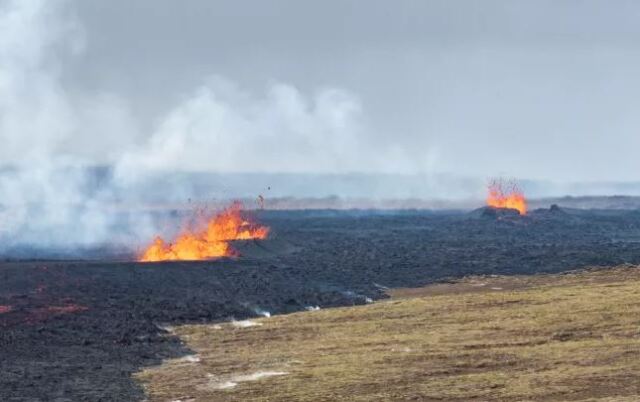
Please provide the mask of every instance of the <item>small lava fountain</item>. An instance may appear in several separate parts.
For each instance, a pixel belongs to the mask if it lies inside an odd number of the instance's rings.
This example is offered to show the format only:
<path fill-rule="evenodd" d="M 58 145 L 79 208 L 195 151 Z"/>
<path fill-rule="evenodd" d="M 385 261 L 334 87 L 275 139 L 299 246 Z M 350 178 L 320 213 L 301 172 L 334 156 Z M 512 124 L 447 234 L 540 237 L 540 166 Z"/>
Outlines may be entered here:
<path fill-rule="evenodd" d="M 235 256 L 237 253 L 228 242 L 236 240 L 265 239 L 269 232 L 269 228 L 252 222 L 244 218 L 242 214 L 242 205 L 239 201 L 233 204 L 208 220 L 204 229 L 197 231 L 187 230 L 180 234 L 173 243 L 168 243 L 160 237 L 156 237 L 154 241 L 142 254 L 138 261 L 145 262 L 169 261 L 182 260 L 205 260 L 214 258 Z"/>
<path fill-rule="evenodd" d="M 526 215 L 527 211 L 527 202 L 523 192 L 514 180 L 493 179 L 489 184 L 487 200 L 486 201 L 488 206 L 496 208 L 506 208 L 518 210 L 521 215 Z"/>

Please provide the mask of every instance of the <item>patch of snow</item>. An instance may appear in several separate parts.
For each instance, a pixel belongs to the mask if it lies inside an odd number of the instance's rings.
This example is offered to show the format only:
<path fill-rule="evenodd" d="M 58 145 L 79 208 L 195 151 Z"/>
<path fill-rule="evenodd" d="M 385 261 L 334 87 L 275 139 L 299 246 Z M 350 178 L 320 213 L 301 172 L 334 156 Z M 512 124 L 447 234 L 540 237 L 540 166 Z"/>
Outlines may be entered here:
<path fill-rule="evenodd" d="M 237 376 L 232 378 L 233 381 L 240 382 L 254 381 L 269 377 L 287 375 L 289 372 L 277 371 L 260 371 L 247 375 Z"/>
<path fill-rule="evenodd" d="M 321 309 L 319 306 L 307 306 L 304 308 L 308 311 L 317 311 Z"/>
<path fill-rule="evenodd" d="M 216 389 L 228 389 L 236 387 L 238 385 L 236 382 L 230 381 L 227 381 L 220 383 L 216 386 L 213 387 Z"/>
<path fill-rule="evenodd" d="M 182 358 L 181 359 L 181 360 L 192 363 L 196 363 L 201 361 L 200 357 L 199 357 L 196 355 L 188 355 Z"/>
<path fill-rule="evenodd" d="M 216 379 L 217 377 L 210 374 L 206 376 L 211 379 L 209 383 L 209 388 L 221 390 L 235 388 L 239 383 L 244 382 L 256 381 L 261 379 L 276 376 L 288 375 L 288 372 L 278 371 L 259 371 L 254 373 L 246 375 L 240 375 L 232 377 L 228 380 L 220 381 Z"/>
<path fill-rule="evenodd" d="M 164 331 L 168 333 L 173 333 L 173 327 L 167 325 L 161 324 L 156 324 L 155 327 L 162 331 Z"/>
<path fill-rule="evenodd" d="M 350 290 L 346 291 L 342 291 L 341 293 L 345 296 L 352 299 L 363 299 L 367 303 L 371 303 L 374 301 L 369 297 L 367 297 L 363 295 Z"/>
<path fill-rule="evenodd" d="M 231 323 L 234 327 L 241 328 L 245 328 L 257 326 L 261 326 L 263 325 L 262 323 L 258 323 L 250 320 L 243 320 L 241 321 L 232 321 L 232 323 Z"/>
<path fill-rule="evenodd" d="M 499 287 L 492 287 L 489 289 L 494 290 L 503 290 L 503 288 Z"/>
<path fill-rule="evenodd" d="M 254 312 L 257 314 L 267 318 L 271 317 L 271 313 L 267 311 L 259 309 L 254 309 Z"/>

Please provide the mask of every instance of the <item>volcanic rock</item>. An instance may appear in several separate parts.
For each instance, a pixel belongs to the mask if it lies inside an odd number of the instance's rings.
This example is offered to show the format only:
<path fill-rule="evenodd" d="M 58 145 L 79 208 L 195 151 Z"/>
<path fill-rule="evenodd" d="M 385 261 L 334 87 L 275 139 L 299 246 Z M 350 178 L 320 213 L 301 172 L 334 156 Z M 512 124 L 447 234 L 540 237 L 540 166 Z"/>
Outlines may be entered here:
<path fill-rule="evenodd" d="M 506 218 L 519 217 L 520 213 L 517 209 L 507 208 L 500 208 L 487 206 L 476 209 L 470 212 L 469 216 L 473 218 L 484 219 L 499 219 Z"/>
<path fill-rule="evenodd" d="M 567 213 L 562 209 L 556 204 L 552 204 L 549 209 L 549 212 L 552 213 Z"/>
<path fill-rule="evenodd" d="M 552 204 L 549 208 L 540 208 L 535 210 L 530 213 L 531 217 L 537 220 L 543 220 L 561 222 L 576 222 L 582 220 L 575 211 L 571 210 L 569 211 L 564 208 L 562 208 L 556 204 Z"/>
<path fill-rule="evenodd" d="M 271 257 L 291 253 L 296 251 L 299 249 L 289 242 L 277 237 L 273 238 L 265 239 L 237 240 L 230 242 L 232 247 L 242 258 L 260 258 Z"/>
<path fill-rule="evenodd" d="M 566 211 L 562 208 L 556 204 L 552 204 L 549 209 L 545 208 L 539 208 L 531 212 L 534 214 L 557 215 L 568 215 L 567 211 Z"/>

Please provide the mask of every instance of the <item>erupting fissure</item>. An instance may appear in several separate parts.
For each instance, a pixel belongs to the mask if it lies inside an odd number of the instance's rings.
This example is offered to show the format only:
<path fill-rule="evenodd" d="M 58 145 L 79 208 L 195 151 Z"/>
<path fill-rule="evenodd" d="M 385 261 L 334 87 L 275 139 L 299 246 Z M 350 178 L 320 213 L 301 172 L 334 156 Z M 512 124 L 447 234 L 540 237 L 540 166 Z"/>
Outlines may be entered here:
<path fill-rule="evenodd" d="M 488 188 L 487 205 L 497 208 L 507 208 L 519 210 L 520 215 L 525 215 L 527 212 L 527 203 L 524 194 L 515 181 L 507 181 L 500 179 L 495 179 L 490 182 Z"/>
<path fill-rule="evenodd" d="M 242 204 L 235 201 L 232 205 L 210 219 L 203 230 L 195 231 L 188 230 L 184 232 L 172 243 L 168 243 L 158 236 L 151 245 L 147 248 L 138 260 L 142 262 L 150 262 L 180 260 L 203 260 L 221 257 L 226 257 L 238 255 L 228 242 L 235 240 L 265 239 L 270 231 L 268 227 L 253 223 L 245 219 L 242 215 Z"/>

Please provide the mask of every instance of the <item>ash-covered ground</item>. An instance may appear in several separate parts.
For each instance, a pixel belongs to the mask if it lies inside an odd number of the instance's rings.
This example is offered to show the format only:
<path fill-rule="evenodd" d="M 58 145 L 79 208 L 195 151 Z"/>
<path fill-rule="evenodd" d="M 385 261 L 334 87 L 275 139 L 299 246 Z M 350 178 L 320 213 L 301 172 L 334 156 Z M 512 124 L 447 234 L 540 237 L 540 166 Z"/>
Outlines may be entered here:
<path fill-rule="evenodd" d="M 142 391 L 131 378 L 131 374 L 166 357 L 176 357 L 189 352 L 162 328 L 180 323 L 238 319 L 269 313 L 275 314 L 320 307 L 361 304 L 383 296 L 386 287 L 411 287 L 471 274 L 526 274 L 563 271 L 588 266 L 640 263 L 640 211 L 583 211 L 554 208 L 533 211 L 525 217 L 483 209 L 471 213 L 406 211 L 402 212 L 262 211 L 257 218 L 273 230 L 270 240 L 235 244 L 243 257 L 213 261 L 140 264 L 107 259 L 99 261 L 25 260 L 6 259 L 0 266 L 0 401 L 116 401 L 143 400 Z"/>

